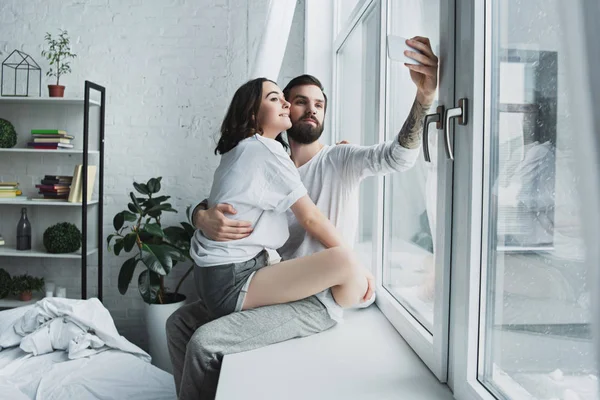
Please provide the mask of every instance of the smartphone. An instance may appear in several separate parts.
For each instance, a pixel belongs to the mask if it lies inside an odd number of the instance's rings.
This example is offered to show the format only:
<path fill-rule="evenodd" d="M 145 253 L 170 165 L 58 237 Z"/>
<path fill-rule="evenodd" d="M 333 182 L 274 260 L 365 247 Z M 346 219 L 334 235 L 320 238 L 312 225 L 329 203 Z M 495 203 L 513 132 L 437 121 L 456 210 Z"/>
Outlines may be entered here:
<path fill-rule="evenodd" d="M 399 36 L 393 35 L 387 35 L 388 53 L 388 57 L 392 60 L 415 65 L 421 65 L 421 63 L 409 57 L 407 57 L 404 53 L 405 50 L 413 51 L 417 53 L 421 53 L 420 51 L 409 46 L 406 43 L 407 38 Z"/>

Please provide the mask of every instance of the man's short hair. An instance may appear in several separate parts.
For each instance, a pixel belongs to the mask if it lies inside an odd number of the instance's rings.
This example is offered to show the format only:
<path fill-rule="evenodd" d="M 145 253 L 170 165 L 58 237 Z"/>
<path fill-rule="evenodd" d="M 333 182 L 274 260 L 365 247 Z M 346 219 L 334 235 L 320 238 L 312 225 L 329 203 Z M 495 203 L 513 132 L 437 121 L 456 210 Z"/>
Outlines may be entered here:
<path fill-rule="evenodd" d="M 291 80 L 286 86 L 283 90 L 284 97 L 290 102 L 289 96 L 291 91 L 294 87 L 300 86 L 313 85 L 319 87 L 323 94 L 325 102 L 324 107 L 325 112 L 327 108 L 327 97 L 324 91 L 324 89 L 321 83 L 317 78 L 313 76 L 308 74 L 304 74 L 296 77 Z"/>

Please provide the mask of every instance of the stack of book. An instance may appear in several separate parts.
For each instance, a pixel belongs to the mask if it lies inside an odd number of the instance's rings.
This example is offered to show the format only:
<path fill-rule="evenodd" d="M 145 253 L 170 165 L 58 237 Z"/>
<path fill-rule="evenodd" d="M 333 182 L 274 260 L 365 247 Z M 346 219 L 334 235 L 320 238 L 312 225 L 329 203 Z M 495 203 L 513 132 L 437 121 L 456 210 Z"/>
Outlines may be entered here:
<path fill-rule="evenodd" d="M 73 148 L 72 140 L 75 138 L 67 134 L 67 132 L 63 130 L 49 129 L 31 129 L 32 141 L 28 143 L 28 147 L 36 149 L 50 150 L 63 149 L 69 149 Z"/>
<path fill-rule="evenodd" d="M 0 199 L 5 198 L 14 198 L 21 195 L 22 193 L 19 189 L 19 184 L 16 182 L 0 182 Z"/>
<path fill-rule="evenodd" d="M 45 175 L 40 184 L 34 186 L 40 191 L 38 193 L 43 196 L 44 199 L 56 199 L 54 200 L 62 199 L 66 200 L 69 196 L 69 194 L 73 177 L 71 176 L 63 176 Z"/>

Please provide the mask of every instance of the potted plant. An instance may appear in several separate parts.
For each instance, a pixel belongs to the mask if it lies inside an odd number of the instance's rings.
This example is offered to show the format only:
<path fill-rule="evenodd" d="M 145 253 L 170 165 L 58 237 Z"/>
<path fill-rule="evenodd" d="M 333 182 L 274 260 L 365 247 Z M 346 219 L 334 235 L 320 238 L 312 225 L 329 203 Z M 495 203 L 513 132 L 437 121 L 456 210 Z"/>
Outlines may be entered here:
<path fill-rule="evenodd" d="M 28 301 L 32 299 L 32 292 L 41 291 L 44 287 L 44 278 L 37 278 L 27 274 L 22 275 L 14 276 L 11 283 L 12 292 L 14 295 L 18 295 L 21 301 Z"/>
<path fill-rule="evenodd" d="M 11 294 L 12 290 L 12 279 L 10 275 L 7 271 L 2 268 L 0 268 L 0 299 L 2 299 Z"/>
<path fill-rule="evenodd" d="M 76 251 L 81 247 L 82 237 L 81 231 L 74 224 L 67 222 L 62 222 L 51 226 L 44 231 L 43 238 L 43 245 L 49 253 L 59 254 L 64 253 L 71 253 Z"/>
<path fill-rule="evenodd" d="M 157 194 L 161 189 L 161 177 L 152 178 L 146 183 L 133 183 L 135 190 L 143 196 L 138 197 L 131 191 L 128 209 L 117 213 L 113 219 L 114 233 L 108 236 L 107 240 L 109 249 L 113 240 L 112 250 L 117 256 L 123 251 L 134 255 L 122 264 L 118 279 L 118 289 L 121 294 L 125 294 L 133 277 L 137 265 L 141 264 L 144 268 L 138 277 L 138 290 L 146 305 L 146 324 L 149 340 L 149 351 L 155 365 L 171 373 L 171 364 L 167 350 L 165 326 L 167 318 L 178 308 L 185 304 L 185 296 L 178 292 L 181 285 L 194 268 L 193 262 L 176 286 L 175 291 L 171 292 L 165 287 L 164 279 L 178 262 L 192 261 L 189 254 L 190 242 L 195 230 L 189 222 L 181 222 L 179 226 L 162 227 L 161 218 L 163 212 L 176 212 L 167 201 L 171 196 L 158 196 Z"/>
<path fill-rule="evenodd" d="M 43 50 L 41 54 L 49 61 L 50 67 L 45 76 L 56 77 L 56 85 L 48 85 L 50 97 L 63 97 L 64 95 L 65 86 L 60 86 L 60 78 L 61 76 L 71 72 L 70 64 L 68 60 L 70 58 L 75 58 L 76 54 L 71 53 L 70 44 L 67 30 L 60 30 L 60 33 L 56 39 L 51 34 L 47 32 L 45 36 L 45 39 L 48 45 L 48 50 Z"/>

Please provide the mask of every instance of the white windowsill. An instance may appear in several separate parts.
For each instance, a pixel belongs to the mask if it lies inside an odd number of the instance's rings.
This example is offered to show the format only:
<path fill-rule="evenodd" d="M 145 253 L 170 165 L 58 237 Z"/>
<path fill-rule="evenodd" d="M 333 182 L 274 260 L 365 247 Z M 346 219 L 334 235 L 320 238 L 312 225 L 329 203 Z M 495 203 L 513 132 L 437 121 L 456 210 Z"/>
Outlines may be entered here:
<path fill-rule="evenodd" d="M 268 400 L 272 399 L 301 400 L 327 399 L 332 400 L 408 399 L 412 400 L 453 399 L 452 394 L 447 386 L 439 382 L 388 321 L 374 304 L 369 309 L 345 311 L 345 322 L 323 333 L 302 339 L 296 339 L 248 352 L 225 356 L 221 371 L 216 400 Z"/>

